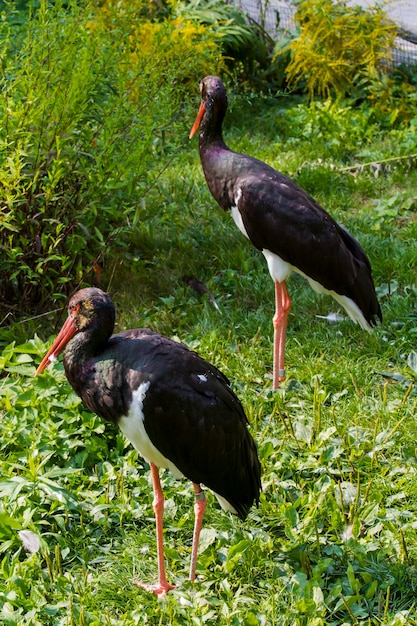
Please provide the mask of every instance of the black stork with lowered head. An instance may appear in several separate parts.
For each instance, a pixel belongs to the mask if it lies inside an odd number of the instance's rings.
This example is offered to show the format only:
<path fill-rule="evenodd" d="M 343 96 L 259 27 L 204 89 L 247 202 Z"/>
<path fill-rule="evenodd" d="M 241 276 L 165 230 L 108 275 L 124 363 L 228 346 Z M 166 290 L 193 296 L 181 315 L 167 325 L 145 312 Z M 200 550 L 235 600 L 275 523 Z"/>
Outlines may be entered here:
<path fill-rule="evenodd" d="M 165 594 L 174 587 L 166 579 L 163 544 L 163 522 L 164 500 L 158 468 L 169 468 L 176 477 L 185 477 L 192 481 L 195 495 L 195 520 L 189 580 L 194 581 L 199 537 L 206 505 L 202 483 L 213 490 L 222 508 L 245 520 L 252 504 L 259 501 L 261 470 L 255 443 L 247 428 L 247 419 L 241 403 L 230 387 L 228 379 L 215 367 L 187 347 L 147 329 L 129 330 L 112 335 L 115 321 L 115 308 L 108 294 L 97 288 L 86 288 L 75 293 L 69 301 L 68 318 L 36 371 L 39 375 L 66 345 L 63 362 L 68 381 L 89 409 L 103 418 L 117 424 L 130 442 L 150 465 L 154 493 L 158 562 L 158 582 L 154 585 L 137 584 L 158 594 Z"/>
<path fill-rule="evenodd" d="M 287 279 L 293 270 L 305 277 L 315 291 L 332 295 L 344 308 L 352 320 L 369 331 L 382 317 L 373 282 L 370 262 L 360 244 L 319 205 L 310 195 L 290 179 L 258 159 L 231 151 L 223 140 L 222 125 L 228 105 L 226 91 L 222 82 L 217 76 L 208 76 L 200 82 L 201 105 L 190 134 L 191 139 L 199 128 L 199 152 L 205 178 L 211 193 L 222 209 L 230 210 L 237 227 L 265 256 L 270 274 L 275 284 L 274 351 L 273 389 L 285 378 L 284 357 L 287 322 L 291 304 L 286 285 Z"/>

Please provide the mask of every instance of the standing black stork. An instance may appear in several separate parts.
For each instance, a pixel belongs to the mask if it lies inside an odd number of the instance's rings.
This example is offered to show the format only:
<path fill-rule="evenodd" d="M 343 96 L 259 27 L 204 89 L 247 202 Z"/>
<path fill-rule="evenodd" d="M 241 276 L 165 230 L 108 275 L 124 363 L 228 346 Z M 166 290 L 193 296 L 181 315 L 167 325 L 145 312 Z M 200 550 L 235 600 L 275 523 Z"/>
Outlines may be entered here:
<path fill-rule="evenodd" d="M 218 77 L 208 76 L 200 82 L 201 105 L 190 134 L 191 139 L 200 126 L 199 149 L 203 171 L 209 190 L 222 209 L 231 211 L 232 217 L 240 230 L 265 256 L 270 274 L 275 284 L 276 311 L 273 319 L 274 331 L 274 357 L 273 386 L 275 390 L 285 377 L 284 358 L 287 321 L 291 305 L 285 281 L 294 270 L 306 278 L 315 291 L 332 295 L 345 309 L 351 319 L 365 329 L 370 330 L 382 317 L 373 282 L 370 263 L 360 244 L 340 225 L 305 191 L 290 179 L 263 162 L 252 157 L 234 152 L 225 145 L 222 134 L 222 124 L 227 108 L 227 97 L 224 85 Z"/>
<path fill-rule="evenodd" d="M 154 493 L 158 562 L 158 582 L 154 585 L 137 584 L 158 594 L 164 594 L 174 587 L 166 581 L 163 545 L 163 521 L 164 501 L 158 468 L 169 468 L 177 478 L 184 476 L 192 481 L 195 495 L 195 520 L 189 580 L 194 581 L 199 537 L 206 505 L 201 483 L 212 489 L 223 508 L 245 519 L 252 504 L 259 501 L 261 470 L 255 443 L 247 428 L 247 419 L 240 401 L 230 388 L 228 380 L 218 369 L 184 346 L 147 329 L 128 330 L 114 335 L 115 308 L 108 294 L 97 288 L 87 288 L 74 293 L 69 302 L 67 320 L 36 371 L 37 376 L 55 359 L 65 346 L 64 367 L 68 380 L 89 410 L 117 425 L 150 466 Z"/>

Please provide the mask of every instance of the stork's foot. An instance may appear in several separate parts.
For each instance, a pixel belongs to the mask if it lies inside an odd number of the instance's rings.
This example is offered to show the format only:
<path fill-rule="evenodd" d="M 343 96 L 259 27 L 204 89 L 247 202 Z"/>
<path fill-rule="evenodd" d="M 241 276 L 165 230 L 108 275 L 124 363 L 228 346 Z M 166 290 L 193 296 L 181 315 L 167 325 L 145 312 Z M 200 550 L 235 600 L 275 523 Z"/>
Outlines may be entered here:
<path fill-rule="evenodd" d="M 170 584 L 166 581 L 160 581 L 154 584 L 147 584 L 135 579 L 132 581 L 135 585 L 149 592 L 152 592 L 161 597 L 165 596 L 169 591 L 175 588 L 175 586 Z"/>

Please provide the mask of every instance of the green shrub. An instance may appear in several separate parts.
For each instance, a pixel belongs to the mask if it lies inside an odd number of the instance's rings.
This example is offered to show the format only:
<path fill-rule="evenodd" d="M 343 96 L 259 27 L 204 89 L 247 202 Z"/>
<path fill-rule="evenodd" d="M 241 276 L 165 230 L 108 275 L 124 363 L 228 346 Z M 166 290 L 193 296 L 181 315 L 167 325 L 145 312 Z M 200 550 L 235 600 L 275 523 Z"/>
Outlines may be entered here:
<path fill-rule="evenodd" d="M 259 23 L 233 4 L 220 0 L 188 0 L 184 2 L 173 0 L 171 4 L 173 15 L 183 17 L 207 27 L 210 31 L 221 49 L 225 65 L 229 74 L 233 77 L 241 90 L 245 87 L 250 90 L 265 91 L 282 87 L 286 81 L 285 70 L 290 55 L 279 56 L 274 54 L 276 45 L 273 38 L 265 29 L 262 23 L 262 15 Z"/>
<path fill-rule="evenodd" d="M 0 130 L 0 246 L 2 251 L 0 263 L 0 305 L 21 310 L 42 309 L 55 298 L 62 298 L 81 283 L 116 241 L 126 243 L 130 225 L 144 218 L 144 196 L 186 136 L 180 113 L 187 80 L 196 84 L 201 72 L 218 68 L 219 52 L 205 28 L 163 21 L 157 24 L 138 20 L 139 2 L 108 10 L 92 5 L 81 7 L 75 2 L 51 5 L 43 0 L 39 8 L 26 16 L 8 14 L 0 23 L 1 69 L 0 114 L 3 121 Z M 88 276 L 89 283 L 100 277 Z"/>
<path fill-rule="evenodd" d="M 311 97 L 315 95 L 328 97 L 333 94 L 343 95 L 354 90 L 357 81 L 372 80 L 379 76 L 380 70 L 389 60 L 396 33 L 396 26 L 388 18 L 382 6 L 369 6 L 365 9 L 359 6 L 348 6 L 346 0 L 303 0 L 299 5 L 295 14 L 295 19 L 300 29 L 300 35 L 291 41 L 288 47 L 292 54 L 291 60 L 287 68 L 287 74 L 290 84 L 296 86 L 302 84 Z"/>

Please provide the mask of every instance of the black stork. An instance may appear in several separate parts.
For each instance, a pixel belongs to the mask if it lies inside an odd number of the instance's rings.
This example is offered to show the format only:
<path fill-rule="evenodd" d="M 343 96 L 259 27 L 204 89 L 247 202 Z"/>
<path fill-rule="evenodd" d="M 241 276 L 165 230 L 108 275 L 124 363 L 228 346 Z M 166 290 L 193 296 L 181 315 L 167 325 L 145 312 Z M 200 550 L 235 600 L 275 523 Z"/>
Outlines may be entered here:
<path fill-rule="evenodd" d="M 201 104 L 189 138 L 193 138 L 199 127 L 199 152 L 205 178 L 211 193 L 222 209 L 230 210 L 237 227 L 265 256 L 270 274 L 275 284 L 274 347 L 273 389 L 285 378 L 284 357 L 287 322 L 291 304 L 286 285 L 287 279 L 293 270 L 305 277 L 316 292 L 330 294 L 342 305 L 352 320 L 369 331 L 382 317 L 373 282 L 370 262 L 360 244 L 319 205 L 310 195 L 290 179 L 258 159 L 232 151 L 223 141 L 222 126 L 228 105 L 225 87 L 217 76 L 208 76 L 200 82 Z"/>
<path fill-rule="evenodd" d="M 39 375 L 66 345 L 63 362 L 68 381 L 89 409 L 103 418 L 118 425 L 127 438 L 150 465 L 154 494 L 158 563 L 158 582 L 154 585 L 136 584 L 161 596 L 174 587 L 166 579 L 163 544 L 163 522 L 164 500 L 158 468 L 169 468 L 176 477 L 184 476 L 192 481 L 195 495 L 195 520 L 189 580 L 194 581 L 199 537 L 207 501 L 201 483 L 212 489 L 222 508 L 245 519 L 253 503 L 259 501 L 261 471 L 255 443 L 247 428 L 247 419 L 241 403 L 230 387 L 228 379 L 215 367 L 187 347 L 147 329 L 129 330 L 112 335 L 115 321 L 115 307 L 108 294 L 97 288 L 87 288 L 74 293 L 69 302 L 67 319 L 34 375 Z"/>

